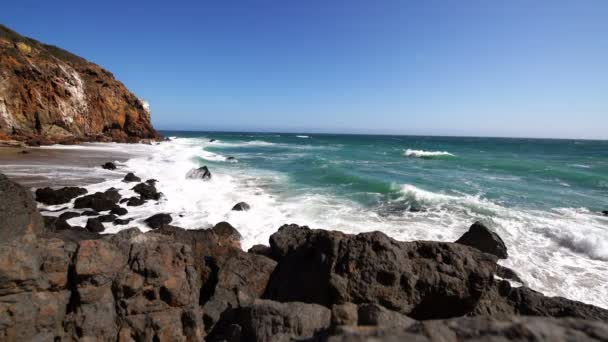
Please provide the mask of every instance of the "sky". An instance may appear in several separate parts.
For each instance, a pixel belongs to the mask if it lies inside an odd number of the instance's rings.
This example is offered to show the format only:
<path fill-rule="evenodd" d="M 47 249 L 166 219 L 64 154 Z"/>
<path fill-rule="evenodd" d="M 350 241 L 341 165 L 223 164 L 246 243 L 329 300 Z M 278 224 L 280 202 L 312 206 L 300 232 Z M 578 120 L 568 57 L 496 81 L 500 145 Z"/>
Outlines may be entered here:
<path fill-rule="evenodd" d="M 38 1 L 22 0 L 3 3 L 0 22 L 24 35 L 67 49 L 109 70 L 133 92 L 150 103 L 154 125 L 159 129 L 440 135 L 535 137 L 608 139 L 608 1 L 514 0 L 505 1 L 427 0 L 323 1 L 319 0 L 195 1 Z"/>

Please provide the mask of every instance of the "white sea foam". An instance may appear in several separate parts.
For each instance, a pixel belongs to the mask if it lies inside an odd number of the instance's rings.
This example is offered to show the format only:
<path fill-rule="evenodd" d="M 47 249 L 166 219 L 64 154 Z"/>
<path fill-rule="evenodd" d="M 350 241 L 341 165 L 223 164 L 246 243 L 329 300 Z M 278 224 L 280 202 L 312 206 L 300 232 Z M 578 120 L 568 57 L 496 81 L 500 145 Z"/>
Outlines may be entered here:
<path fill-rule="evenodd" d="M 188 229 L 209 227 L 221 221 L 229 221 L 243 235 L 242 246 L 246 249 L 257 243 L 267 244 L 269 236 L 285 223 L 295 223 L 316 228 L 333 229 L 353 233 L 379 230 L 399 240 L 428 240 L 455 241 L 476 220 L 481 220 L 499 233 L 508 247 L 510 257 L 501 263 L 516 270 L 527 285 L 548 295 L 559 295 L 608 308 L 608 228 L 608 218 L 596 215 L 584 209 L 559 209 L 547 211 L 507 207 L 479 196 L 451 191 L 440 193 L 426 190 L 411 184 L 394 185 L 401 195 L 398 201 L 416 204 L 427 210 L 420 212 L 401 212 L 387 216 L 337 195 L 304 189 L 297 192 L 284 191 L 290 176 L 279 172 L 245 167 L 245 163 L 231 164 L 215 164 L 210 170 L 213 175 L 210 182 L 185 178 L 187 171 L 200 165 L 199 160 L 223 161 L 225 156 L 204 150 L 209 139 L 177 138 L 156 146 L 138 145 L 120 146 L 135 155 L 121 165 L 116 173 L 95 168 L 91 171 L 98 175 L 102 172 L 121 175 L 130 170 L 143 179 L 154 178 L 158 180 L 157 187 L 165 196 L 158 202 L 150 201 L 139 207 L 128 207 L 129 213 L 125 216 L 134 218 L 132 224 L 120 227 L 105 222 L 106 232 L 112 233 L 128 227 L 136 226 L 145 231 L 144 219 L 159 212 L 169 212 L 175 220 L 171 223 Z M 106 181 L 88 187 L 90 192 L 103 191 L 110 187 L 118 188 L 123 197 L 135 195 L 131 189 L 134 184 L 123 183 L 119 177 L 108 177 Z M 251 205 L 250 211 L 231 211 L 232 205 L 243 200 Z M 73 225 L 85 225 L 87 217 L 75 217 L 68 222 Z M 48 209 L 59 209 L 63 206 L 52 206 Z M 244 142 L 241 146 L 251 146 Z"/>
<path fill-rule="evenodd" d="M 429 151 L 419 150 L 407 149 L 404 153 L 405 156 L 415 158 L 425 158 L 446 157 L 452 157 L 455 155 L 454 154 L 444 151 Z"/>
<path fill-rule="evenodd" d="M 301 138 L 305 139 L 310 138 L 309 136 L 305 135 L 296 135 L 297 138 Z"/>

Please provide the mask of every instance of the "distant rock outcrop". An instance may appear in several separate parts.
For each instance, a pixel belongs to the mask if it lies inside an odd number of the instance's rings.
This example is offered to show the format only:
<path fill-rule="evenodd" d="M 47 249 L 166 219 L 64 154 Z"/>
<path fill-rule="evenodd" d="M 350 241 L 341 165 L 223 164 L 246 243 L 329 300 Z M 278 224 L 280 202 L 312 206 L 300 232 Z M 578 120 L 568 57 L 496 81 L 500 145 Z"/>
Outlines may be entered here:
<path fill-rule="evenodd" d="M 133 94 L 109 72 L 99 66 L 60 48 L 42 43 L 30 38 L 25 37 L 0 24 L 0 140 L 20 140 L 32 145 L 56 143 L 74 143 L 82 141 L 102 141 L 137 142 L 143 139 L 159 139 L 160 137 L 151 124 L 149 106 Z"/>

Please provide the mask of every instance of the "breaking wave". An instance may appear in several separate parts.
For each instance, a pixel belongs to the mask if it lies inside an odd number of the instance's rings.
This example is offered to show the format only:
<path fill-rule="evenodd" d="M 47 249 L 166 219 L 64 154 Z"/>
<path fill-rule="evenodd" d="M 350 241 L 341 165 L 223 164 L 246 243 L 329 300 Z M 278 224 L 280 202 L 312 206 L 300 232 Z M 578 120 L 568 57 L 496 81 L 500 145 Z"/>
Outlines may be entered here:
<path fill-rule="evenodd" d="M 429 151 L 419 150 L 407 149 L 404 153 L 405 156 L 413 158 L 432 159 L 437 158 L 454 157 L 455 155 L 451 153 L 444 151 Z"/>

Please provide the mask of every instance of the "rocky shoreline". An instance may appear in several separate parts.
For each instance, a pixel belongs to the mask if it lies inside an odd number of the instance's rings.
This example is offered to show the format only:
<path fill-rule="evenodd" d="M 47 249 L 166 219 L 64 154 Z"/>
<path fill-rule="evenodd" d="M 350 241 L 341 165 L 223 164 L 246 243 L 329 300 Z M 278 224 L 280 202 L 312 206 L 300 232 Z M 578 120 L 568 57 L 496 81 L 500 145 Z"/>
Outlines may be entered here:
<path fill-rule="evenodd" d="M 128 204 L 157 200 L 161 195 L 156 189 L 154 180 L 142 180 L 133 174 L 126 174 L 124 181 L 133 183 L 139 197 L 123 198 L 114 188 L 92 194 L 81 188 L 39 189 L 35 195 L 40 202 L 56 204 L 73 203 L 78 210 L 55 217 L 44 217 L 38 209 L 31 192 L 0 173 L 0 340 L 201 341 L 479 341 L 606 341 L 608 337 L 608 310 L 559 297 L 548 297 L 525 286 L 514 287 L 507 279 L 518 282 L 516 271 L 501 267 L 496 260 L 508 257 L 508 248 L 497 234 L 477 222 L 455 243 L 427 241 L 399 242 L 378 231 L 354 235 L 286 224 L 270 237 L 268 245 L 257 245 L 246 252 L 241 249 L 239 232 L 225 221 L 209 229 L 187 230 L 171 225 L 171 216 L 161 212 L 146 221 L 151 230 L 144 233 L 135 228 L 128 228 L 116 234 L 102 234 L 104 221 L 128 225 Z M 71 227 L 66 221 L 70 215 L 86 214 L 91 215 L 85 227 Z M 194 171 L 203 181 L 212 176 L 208 169 Z"/>

